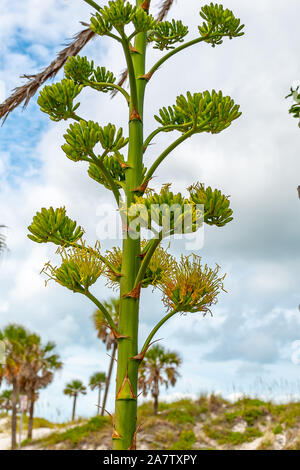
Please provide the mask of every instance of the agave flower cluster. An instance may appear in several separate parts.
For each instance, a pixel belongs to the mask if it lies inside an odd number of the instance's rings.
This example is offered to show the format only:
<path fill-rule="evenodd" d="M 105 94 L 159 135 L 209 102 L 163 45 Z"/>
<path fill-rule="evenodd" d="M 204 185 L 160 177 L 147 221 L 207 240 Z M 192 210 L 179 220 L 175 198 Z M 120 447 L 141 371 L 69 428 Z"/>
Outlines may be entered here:
<path fill-rule="evenodd" d="M 233 220 L 229 197 L 222 194 L 220 190 L 213 190 L 210 186 L 206 188 L 203 184 L 198 182 L 188 188 L 189 197 L 185 197 L 180 193 L 175 194 L 170 191 L 171 184 L 164 185 L 159 194 L 150 189 L 146 189 L 144 196 L 135 196 L 135 203 L 130 206 L 128 211 L 124 205 L 120 207 L 120 212 L 129 222 L 129 235 L 137 233 L 137 227 L 151 230 L 155 237 L 159 237 L 164 238 L 177 233 L 179 234 L 196 232 L 204 223 L 221 227 Z"/>
<path fill-rule="evenodd" d="M 169 311 L 186 312 L 201 312 L 205 315 L 213 304 L 217 303 L 217 297 L 220 291 L 224 291 L 223 282 L 225 275 L 221 277 L 218 276 L 220 268 L 217 264 L 215 269 L 209 268 L 206 264 L 202 266 L 200 257 L 194 254 L 186 257 L 181 255 L 180 263 L 176 263 L 175 268 L 169 276 L 164 276 L 158 287 L 163 291 L 163 302 Z"/>
<path fill-rule="evenodd" d="M 97 280 L 105 271 L 105 266 L 95 251 L 91 250 L 83 246 L 66 248 L 64 247 L 58 249 L 58 252 L 61 257 L 62 262 L 59 267 L 53 266 L 48 262 L 45 265 L 42 272 L 46 274 L 49 278 L 66 287 L 74 292 L 79 292 L 84 293 L 88 292 L 89 287 L 94 284 Z"/>

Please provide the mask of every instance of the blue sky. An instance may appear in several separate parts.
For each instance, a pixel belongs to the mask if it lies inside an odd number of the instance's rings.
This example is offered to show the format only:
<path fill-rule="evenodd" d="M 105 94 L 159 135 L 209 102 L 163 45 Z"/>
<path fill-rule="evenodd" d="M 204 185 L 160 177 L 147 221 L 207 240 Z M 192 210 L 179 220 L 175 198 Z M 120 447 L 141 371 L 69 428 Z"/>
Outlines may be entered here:
<path fill-rule="evenodd" d="M 196 47 L 170 61 L 153 80 L 146 97 L 148 116 L 145 122 L 147 134 L 155 124 L 152 117 L 161 106 L 174 103 L 177 95 L 188 90 L 221 89 L 241 105 L 243 116 L 221 135 L 198 135 L 176 150 L 163 165 L 152 186 L 159 189 L 161 184 L 173 181 L 173 190 L 183 190 L 197 179 L 218 188 L 231 196 L 235 220 L 223 229 L 206 227 L 204 247 L 198 252 L 212 266 L 216 261 L 227 274 L 225 287 L 228 293 L 221 296 L 211 318 L 191 315 L 174 318 L 158 336 L 164 338 L 163 344 L 179 352 L 183 358 L 181 377 L 169 394 L 199 393 L 203 391 L 220 391 L 225 395 L 242 392 L 266 394 L 269 385 L 278 399 L 298 391 L 299 366 L 292 361 L 293 343 L 300 339 L 299 232 L 300 205 L 296 190 L 300 180 L 300 135 L 297 122 L 288 115 L 289 104 L 284 98 L 291 84 L 300 81 L 300 67 L 298 55 L 298 3 L 294 0 L 284 3 L 228 0 L 223 4 L 234 11 L 246 25 L 245 36 L 212 49 L 207 44 Z M 66 206 L 69 214 L 85 227 L 90 242 L 96 240 L 100 206 L 112 202 L 110 195 L 87 176 L 86 168 L 67 160 L 60 149 L 62 135 L 68 124 L 52 122 L 38 109 L 35 96 L 25 111 L 15 110 L 0 129 L 0 222 L 8 226 L 6 233 L 10 250 L 0 264 L 0 328 L 12 320 L 40 333 L 45 340 L 55 340 L 65 365 L 50 387 L 42 392 L 37 408 L 39 414 L 55 419 L 65 419 L 71 412 L 71 403 L 61 392 L 68 379 L 79 378 L 87 383 L 90 374 L 97 370 L 105 370 L 109 360 L 94 331 L 91 319 L 94 305 L 50 282 L 46 289 L 39 273 L 44 263 L 53 257 L 56 248 L 50 246 L 36 246 L 26 238 L 26 230 L 35 212 L 43 206 Z M 52 0 L 20 2 L 3 0 L 0 24 L 0 92 L 8 96 L 10 90 L 21 83 L 21 73 L 33 73 L 48 65 L 62 47 L 81 27 L 79 20 L 88 21 L 92 9 L 82 1 Z M 102 124 L 112 121 L 126 128 L 127 117 L 121 96 L 112 101 L 105 95 L 97 95 L 85 90 L 81 98 L 81 114 Z M 100 38 L 91 42 L 82 53 L 94 59 L 96 64 L 108 66 L 117 75 L 125 66 L 118 46 Z M 141 315 L 141 342 L 163 313 L 160 294 L 143 291 Z M 170 15 L 190 25 L 191 36 L 197 34 L 199 0 L 189 0 L 188 7 L 178 0 Z M 91 392 L 79 402 L 79 415 L 94 414 L 96 396 Z M 152 147 L 147 158 L 150 162 L 170 137 L 168 135 Z M 94 291 L 101 298 L 109 298 L 111 293 L 101 281 Z M 186 246 L 178 241 L 171 243 L 171 251 L 178 255 Z M 159 51 L 150 52 L 149 64 L 159 56 Z M 114 242 L 104 241 L 103 251 Z M 112 387 L 109 407 L 113 408 Z"/>

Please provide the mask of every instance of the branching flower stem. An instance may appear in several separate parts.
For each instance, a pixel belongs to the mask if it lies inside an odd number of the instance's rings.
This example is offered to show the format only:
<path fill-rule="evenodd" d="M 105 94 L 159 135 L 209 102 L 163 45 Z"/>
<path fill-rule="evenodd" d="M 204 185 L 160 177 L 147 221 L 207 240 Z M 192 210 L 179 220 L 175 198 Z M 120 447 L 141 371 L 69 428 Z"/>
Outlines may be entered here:
<path fill-rule="evenodd" d="M 73 119 L 78 122 L 82 121 L 87 122 L 85 119 L 79 116 L 75 113 L 73 113 L 71 117 Z"/>
<path fill-rule="evenodd" d="M 91 81 L 87 83 L 90 87 L 95 89 L 103 87 L 109 87 L 118 90 L 124 96 L 126 100 L 128 105 L 130 104 L 130 96 L 123 87 L 113 83 L 99 82 L 93 82 Z"/>
<path fill-rule="evenodd" d="M 147 349 L 152 339 L 157 332 L 163 325 L 165 323 L 178 312 L 177 310 L 173 310 L 162 318 L 152 330 L 148 336 L 143 346 L 140 354 L 142 355 Z"/>
<path fill-rule="evenodd" d="M 99 12 L 101 11 L 101 9 L 99 5 L 95 2 L 92 0 L 85 0 L 83 1 L 87 3 Z"/>
<path fill-rule="evenodd" d="M 216 37 L 220 36 L 219 32 L 218 34 L 214 34 L 208 35 L 205 37 L 200 37 L 185 43 L 184 43 L 180 46 L 172 50 L 164 56 L 156 63 L 153 66 L 147 74 L 151 77 L 160 67 L 160 66 L 173 56 L 185 49 L 189 47 L 207 40 Z M 224 33 L 223 37 L 229 36 L 225 34 Z"/>
<path fill-rule="evenodd" d="M 137 287 L 144 279 L 145 274 L 148 266 L 154 253 L 156 249 L 159 245 L 162 239 L 162 232 L 160 232 L 159 237 L 152 240 L 147 250 L 144 258 L 142 262 L 135 281 L 135 287 Z"/>
<path fill-rule="evenodd" d="M 183 129 L 188 126 L 190 126 L 192 125 L 192 121 L 190 122 L 179 125 L 173 125 L 163 126 L 156 129 L 151 133 L 149 135 L 145 141 L 144 142 L 144 152 L 146 151 L 151 142 L 155 136 L 161 132 L 166 132 L 174 130 L 178 130 L 179 131 Z"/>
<path fill-rule="evenodd" d="M 157 158 L 148 171 L 144 179 L 145 182 L 151 178 L 158 167 L 167 156 L 178 146 L 186 140 L 195 133 L 195 129 L 191 129 L 191 130 L 184 134 L 176 140 Z"/>
<path fill-rule="evenodd" d="M 122 44 L 124 52 L 128 70 L 131 95 L 131 107 L 130 111 L 132 111 L 132 109 L 136 109 L 138 108 L 138 104 L 137 87 L 135 76 L 135 72 L 132 57 L 130 52 L 129 41 L 125 34 L 126 33 L 122 33 Z"/>
<path fill-rule="evenodd" d="M 162 162 L 175 148 L 186 140 L 194 134 L 204 130 L 207 124 L 209 123 L 210 119 L 207 119 L 207 121 L 205 121 L 199 126 L 194 125 L 190 130 L 185 133 L 180 137 L 176 140 L 168 147 L 165 150 L 155 161 L 148 171 L 143 181 L 147 181 L 152 178 L 152 177 L 154 173 L 158 167 Z M 185 127 L 189 124 L 184 124 Z"/>
<path fill-rule="evenodd" d="M 87 291 L 83 294 L 92 301 L 97 307 L 97 308 L 101 310 L 107 321 L 112 330 L 113 330 L 117 333 L 119 333 L 118 327 L 117 326 L 113 320 L 111 316 L 107 310 L 104 306 L 94 295 L 89 292 L 91 291 Z"/>
<path fill-rule="evenodd" d="M 89 152 L 92 159 L 92 163 L 96 165 L 99 168 L 110 187 L 114 195 L 116 202 L 119 208 L 120 198 L 120 193 L 112 177 L 105 167 L 101 160 L 101 158 L 99 159 L 93 152 Z"/>
<path fill-rule="evenodd" d="M 109 262 L 107 258 L 99 254 L 97 251 L 90 247 L 83 246 L 79 244 L 75 243 L 67 243 L 63 246 L 68 247 L 75 247 L 75 248 L 84 250 L 96 256 L 108 267 L 111 272 L 115 272 L 115 267 Z"/>

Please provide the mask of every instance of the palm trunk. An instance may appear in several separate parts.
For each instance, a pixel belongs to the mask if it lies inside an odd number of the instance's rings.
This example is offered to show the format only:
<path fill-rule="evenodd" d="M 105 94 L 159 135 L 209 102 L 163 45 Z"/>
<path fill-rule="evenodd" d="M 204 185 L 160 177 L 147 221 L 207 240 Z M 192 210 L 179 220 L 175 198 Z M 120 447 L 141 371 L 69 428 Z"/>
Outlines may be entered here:
<path fill-rule="evenodd" d="M 137 395 L 138 361 L 130 359 L 138 354 L 139 299 L 126 296 L 134 289 L 135 280 L 140 264 L 140 240 L 134 240 L 128 236 L 123 240 L 122 273 L 120 293 L 119 330 L 126 338 L 120 339 L 118 345 L 118 362 L 116 388 L 116 398 L 113 443 L 114 450 L 127 450 L 134 446 L 134 438 L 136 430 L 137 414 Z M 145 82 L 142 78 L 138 81 L 137 77 L 145 74 L 145 62 L 146 36 L 143 32 L 136 36 L 134 47 L 139 53 L 130 52 L 127 44 L 123 44 L 127 62 L 131 94 L 129 125 L 129 137 L 128 160 L 129 167 L 126 171 L 126 198 L 128 207 L 134 200 L 134 189 L 141 185 L 142 180 L 143 138 L 143 105 Z M 136 0 L 136 4 L 139 8 L 144 0 Z"/>
<path fill-rule="evenodd" d="M 101 410 L 101 416 L 103 416 L 105 411 L 106 404 L 109 388 L 112 374 L 115 358 L 117 348 L 117 344 L 118 343 L 114 342 L 113 347 L 113 349 L 110 363 L 109 368 L 108 374 L 106 382 L 104 395 L 103 402 Z"/>
<path fill-rule="evenodd" d="M 11 449 L 14 450 L 16 449 L 16 444 L 17 444 L 16 440 L 17 422 L 17 396 L 18 390 L 17 383 L 15 378 L 13 378 L 12 384 L 13 386 L 11 402 L 12 400 L 12 408 L 11 429 Z"/>
<path fill-rule="evenodd" d="M 75 417 L 76 405 L 77 395 L 74 395 L 73 407 L 72 416 L 72 421 L 76 420 L 75 419 Z"/>
<path fill-rule="evenodd" d="M 158 379 L 156 376 L 154 379 L 154 386 L 152 395 L 154 400 L 154 414 L 157 415 L 158 411 L 158 400 L 159 392 Z"/>
<path fill-rule="evenodd" d="M 99 415 L 100 406 L 101 390 L 101 386 L 99 386 L 98 389 L 98 402 L 97 411 L 97 415 Z"/>
<path fill-rule="evenodd" d="M 28 439 L 32 439 L 33 424 L 34 410 L 34 396 L 32 393 L 30 396 L 29 419 L 28 426 L 28 433 L 27 437 Z"/>
<path fill-rule="evenodd" d="M 158 396 L 156 393 L 154 396 L 154 414 L 157 415 L 158 411 Z"/>

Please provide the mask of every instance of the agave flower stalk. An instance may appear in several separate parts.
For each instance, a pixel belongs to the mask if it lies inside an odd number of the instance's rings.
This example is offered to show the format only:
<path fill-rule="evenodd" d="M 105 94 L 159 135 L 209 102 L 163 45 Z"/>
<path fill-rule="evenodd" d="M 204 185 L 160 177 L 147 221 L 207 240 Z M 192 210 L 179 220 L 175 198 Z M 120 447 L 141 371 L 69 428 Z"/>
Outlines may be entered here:
<path fill-rule="evenodd" d="M 148 137 L 144 137 L 144 98 L 146 89 L 151 88 L 151 79 L 166 62 L 189 47 L 202 43 L 218 46 L 227 38 L 243 36 L 243 26 L 230 10 L 212 3 L 200 9 L 201 22 L 196 38 L 186 41 L 189 30 L 180 20 L 163 21 L 163 17 L 172 5 L 172 1 L 163 2 L 163 14 L 156 20 L 151 14 L 151 0 L 136 0 L 135 5 L 124 0 L 111 0 L 104 8 L 92 0 L 83 0 L 96 10 L 91 19 L 90 28 L 95 35 L 108 37 L 117 42 L 124 54 L 129 82 L 129 92 L 123 88 L 123 79 L 117 85 L 115 75 L 102 66 L 97 67 L 85 57 L 70 57 L 65 66 L 65 78 L 60 82 L 44 88 L 38 99 L 39 107 L 55 121 L 71 120 L 62 148 L 68 158 L 75 162 L 87 162 L 89 176 L 112 192 L 121 216 L 123 231 L 122 245 L 105 254 L 101 252 L 99 243 L 91 247 L 84 239 L 84 230 L 68 217 L 64 208 L 44 208 L 36 214 L 29 228 L 31 240 L 39 243 L 52 242 L 58 246 L 62 261 L 59 267 L 47 263 L 44 270 L 48 277 L 78 294 L 85 295 L 102 312 L 105 324 L 118 344 L 117 375 L 112 439 L 114 450 L 134 449 L 136 441 L 137 415 L 138 370 L 158 329 L 176 313 L 201 312 L 205 314 L 215 302 L 223 284 L 224 276 L 218 277 L 218 267 L 214 270 L 202 265 L 199 257 L 183 258 L 178 262 L 161 245 L 162 240 L 175 234 L 196 232 L 204 223 L 221 227 L 232 221 L 229 197 L 198 182 L 189 187 L 186 195 L 171 192 L 169 183 L 158 193 L 148 188 L 149 182 L 170 153 L 191 136 L 205 132 L 215 134 L 227 129 L 241 114 L 233 99 L 214 90 L 180 95 L 173 106 L 163 106 L 155 117 L 159 125 Z M 121 93 L 128 111 L 128 137 L 123 137 L 123 130 L 110 123 L 104 127 L 79 115 L 77 97 L 86 86 L 100 93 Z M 140 290 L 149 286 L 161 289 L 167 313 L 151 331 L 143 347 L 138 349 Z M 100 276 L 106 276 L 109 285 L 119 288 L 119 316 L 117 324 L 104 304 L 90 290 Z M 180 133 L 147 169 L 144 165 L 149 144 L 163 132 Z M 164 54 L 161 59 L 146 70 L 147 45 L 152 45 Z M 146 242 L 140 237 L 143 229 L 152 230 L 153 238 Z M 137 223 L 133 226 L 135 212 L 141 213 Z M 183 214 L 187 207 L 188 222 Z"/>

